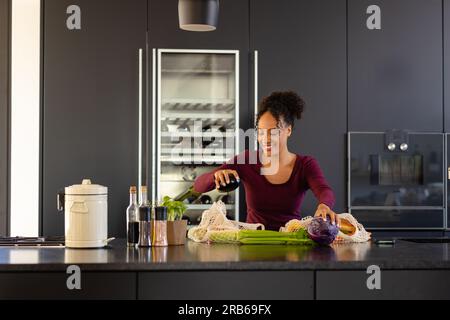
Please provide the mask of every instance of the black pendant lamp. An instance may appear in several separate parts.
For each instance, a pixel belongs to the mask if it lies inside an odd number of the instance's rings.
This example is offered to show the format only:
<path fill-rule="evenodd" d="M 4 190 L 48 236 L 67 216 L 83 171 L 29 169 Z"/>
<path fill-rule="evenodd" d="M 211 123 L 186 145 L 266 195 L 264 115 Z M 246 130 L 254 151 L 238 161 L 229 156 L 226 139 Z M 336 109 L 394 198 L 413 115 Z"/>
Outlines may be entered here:
<path fill-rule="evenodd" d="M 191 31 L 214 31 L 217 27 L 218 23 L 219 9 L 219 0 L 179 0 L 178 4 L 179 22 L 180 28 L 184 30 Z"/>

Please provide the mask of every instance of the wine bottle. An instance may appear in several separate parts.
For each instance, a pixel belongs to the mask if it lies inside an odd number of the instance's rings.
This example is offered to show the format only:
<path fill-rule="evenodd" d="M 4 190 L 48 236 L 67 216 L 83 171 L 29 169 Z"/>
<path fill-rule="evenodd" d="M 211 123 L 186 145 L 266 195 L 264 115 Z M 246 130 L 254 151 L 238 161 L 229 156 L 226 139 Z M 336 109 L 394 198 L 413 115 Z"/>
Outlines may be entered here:
<path fill-rule="evenodd" d="M 218 189 L 219 192 L 227 193 L 232 191 L 238 188 L 240 183 L 233 175 L 229 175 L 229 181 L 231 181 L 224 186 L 221 185 Z"/>
<path fill-rule="evenodd" d="M 194 186 L 193 185 L 191 186 L 183 192 L 178 195 L 173 199 L 176 201 L 183 201 L 187 199 L 191 203 L 201 196 L 203 194 L 194 190 Z"/>
<path fill-rule="evenodd" d="M 137 214 L 138 214 L 137 194 L 137 190 L 135 186 L 131 186 L 129 191 L 130 195 L 130 201 L 129 205 L 126 210 L 127 220 L 127 242 L 128 246 L 133 246 L 138 243 L 139 235 L 139 226 Z"/>

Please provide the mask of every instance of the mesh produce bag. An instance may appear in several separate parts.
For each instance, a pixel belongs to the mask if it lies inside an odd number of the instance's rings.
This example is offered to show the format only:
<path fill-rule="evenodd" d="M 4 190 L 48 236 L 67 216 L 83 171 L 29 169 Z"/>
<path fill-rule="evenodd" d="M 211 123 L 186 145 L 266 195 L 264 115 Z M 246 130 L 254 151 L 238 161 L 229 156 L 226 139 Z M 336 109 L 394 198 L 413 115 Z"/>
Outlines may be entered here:
<path fill-rule="evenodd" d="M 191 228 L 188 232 L 188 238 L 196 242 L 208 242 L 210 239 L 210 234 L 216 231 L 222 231 L 229 230 L 227 231 L 238 230 L 250 230 L 265 229 L 264 225 L 260 224 L 252 224 L 229 220 L 226 216 L 226 209 L 225 205 L 222 201 L 218 201 L 213 203 L 210 209 L 205 210 L 202 214 L 202 218 L 200 223 L 198 226 Z"/>
<path fill-rule="evenodd" d="M 344 220 L 350 224 L 355 228 L 355 232 L 351 235 L 346 234 L 340 231 L 339 232 L 334 242 L 339 243 L 360 243 L 369 241 L 371 238 L 371 233 L 367 232 L 361 224 L 349 213 L 342 213 L 338 215 L 341 220 Z M 294 219 L 288 222 L 285 226 L 280 228 L 280 231 L 285 232 L 294 232 L 301 228 L 307 229 L 313 218 L 314 217 L 308 216 L 300 220 Z"/>

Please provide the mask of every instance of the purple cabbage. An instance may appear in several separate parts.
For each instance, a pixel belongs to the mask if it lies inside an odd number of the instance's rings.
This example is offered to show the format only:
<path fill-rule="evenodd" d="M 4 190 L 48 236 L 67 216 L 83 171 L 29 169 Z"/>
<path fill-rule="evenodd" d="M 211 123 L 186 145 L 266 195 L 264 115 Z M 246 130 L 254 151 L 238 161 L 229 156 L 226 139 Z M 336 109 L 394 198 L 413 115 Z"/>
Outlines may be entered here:
<path fill-rule="evenodd" d="M 308 227 L 307 231 L 310 239 L 319 244 L 324 245 L 328 245 L 332 243 L 335 239 L 339 231 L 338 227 L 332 224 L 329 220 L 325 221 L 320 217 L 315 217 L 311 222 Z"/>

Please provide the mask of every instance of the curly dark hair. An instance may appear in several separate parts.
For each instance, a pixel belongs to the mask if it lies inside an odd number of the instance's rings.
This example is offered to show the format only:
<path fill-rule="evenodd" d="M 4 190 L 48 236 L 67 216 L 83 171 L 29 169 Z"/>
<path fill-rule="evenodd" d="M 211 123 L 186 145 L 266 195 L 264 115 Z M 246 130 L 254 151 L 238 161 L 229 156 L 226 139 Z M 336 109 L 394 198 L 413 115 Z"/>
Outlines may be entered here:
<path fill-rule="evenodd" d="M 296 119 L 301 119 L 305 104 L 304 100 L 296 93 L 292 91 L 277 91 L 272 93 L 268 96 L 264 98 L 261 102 L 259 106 L 259 110 L 257 115 L 256 124 L 257 125 L 261 117 L 264 113 L 269 112 L 273 115 L 279 124 L 281 120 L 286 124 L 291 125 L 294 129 L 294 123 Z"/>

